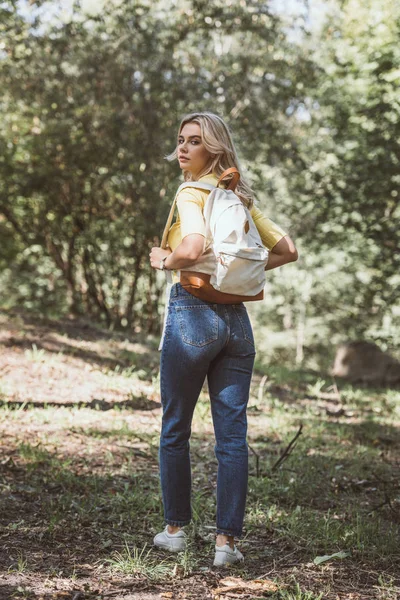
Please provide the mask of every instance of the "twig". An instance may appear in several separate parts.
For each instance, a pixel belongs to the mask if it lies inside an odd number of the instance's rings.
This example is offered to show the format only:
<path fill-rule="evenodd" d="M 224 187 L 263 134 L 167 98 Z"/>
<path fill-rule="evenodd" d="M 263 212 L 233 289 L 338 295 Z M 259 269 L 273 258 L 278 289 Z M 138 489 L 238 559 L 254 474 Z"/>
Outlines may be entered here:
<path fill-rule="evenodd" d="M 256 459 L 256 477 L 259 478 L 260 476 L 259 462 L 260 458 L 259 454 L 248 444 L 248 446 L 251 451 L 252 452 Z"/>
<path fill-rule="evenodd" d="M 384 479 L 373 470 L 372 474 L 379 483 L 383 484 L 383 488 L 384 501 L 379 504 L 371 509 L 370 514 L 386 505 L 388 505 L 391 511 L 396 513 L 397 512 L 395 508 L 392 503 L 393 499 L 390 497 L 390 493 L 393 492 L 399 488 L 399 483 L 395 484 L 394 481 L 388 481 Z M 385 488 L 389 487 L 389 491 Z"/>
<path fill-rule="evenodd" d="M 335 377 L 333 377 L 333 383 L 332 387 L 334 391 L 337 396 L 338 403 L 339 402 L 341 402 L 342 398 L 339 390 L 337 385 Z"/>
<path fill-rule="evenodd" d="M 154 458 L 152 455 L 145 452 L 139 449 L 135 448 L 131 446 L 119 444 L 115 444 L 116 447 L 130 450 L 132 454 L 136 456 L 140 456 L 147 459 L 154 460 Z"/>
<path fill-rule="evenodd" d="M 295 446 L 297 440 L 301 434 L 303 428 L 303 424 L 301 424 L 298 431 L 295 436 L 291 441 L 272 468 L 271 470 L 272 472 L 276 470 L 289 456 L 293 450 Z"/>
<path fill-rule="evenodd" d="M 263 396 L 264 388 L 266 382 L 268 378 L 267 375 L 264 375 L 261 380 L 259 385 L 258 396 L 258 402 L 261 404 L 263 400 Z"/>
<path fill-rule="evenodd" d="M 385 494 L 385 499 L 383 502 L 372 508 L 369 514 L 371 514 L 375 511 L 381 508 L 386 505 L 389 505 L 389 507 L 392 511 L 393 509 L 391 502 L 391 499 L 387 496 Z"/>

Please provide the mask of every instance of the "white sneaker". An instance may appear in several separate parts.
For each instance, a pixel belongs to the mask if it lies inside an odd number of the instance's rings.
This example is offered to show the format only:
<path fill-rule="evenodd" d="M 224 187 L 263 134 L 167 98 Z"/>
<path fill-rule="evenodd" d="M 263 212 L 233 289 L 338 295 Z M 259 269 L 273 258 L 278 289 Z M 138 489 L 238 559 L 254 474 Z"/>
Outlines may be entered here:
<path fill-rule="evenodd" d="M 168 524 L 163 532 L 159 533 L 155 536 L 153 541 L 155 546 L 168 550 L 172 552 L 178 552 L 186 550 L 186 536 L 185 532 L 181 529 L 177 532 L 173 534 L 168 533 Z"/>
<path fill-rule="evenodd" d="M 223 546 L 215 546 L 215 557 L 213 565 L 216 566 L 222 566 L 236 563 L 237 562 L 243 562 L 244 560 L 243 554 L 234 546 L 234 549 L 232 550 L 228 543 Z"/>

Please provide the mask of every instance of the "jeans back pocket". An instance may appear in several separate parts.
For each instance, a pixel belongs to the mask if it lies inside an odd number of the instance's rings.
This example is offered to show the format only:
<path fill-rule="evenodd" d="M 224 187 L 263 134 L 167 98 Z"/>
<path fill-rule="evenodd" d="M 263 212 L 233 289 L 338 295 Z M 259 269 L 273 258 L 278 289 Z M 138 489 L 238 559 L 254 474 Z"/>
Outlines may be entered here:
<path fill-rule="evenodd" d="M 213 305 L 192 305 L 190 306 L 175 306 L 175 308 L 181 336 L 184 342 L 193 346 L 201 347 L 210 344 L 218 339 L 218 315 Z"/>

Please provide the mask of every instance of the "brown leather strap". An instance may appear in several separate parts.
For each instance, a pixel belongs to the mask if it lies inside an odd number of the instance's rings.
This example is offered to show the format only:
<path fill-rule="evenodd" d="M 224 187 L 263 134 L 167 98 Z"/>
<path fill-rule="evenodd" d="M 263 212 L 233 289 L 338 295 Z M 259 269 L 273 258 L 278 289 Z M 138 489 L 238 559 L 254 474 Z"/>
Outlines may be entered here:
<path fill-rule="evenodd" d="M 251 296 L 237 295 L 221 292 L 215 289 L 210 283 L 210 275 L 198 272 L 180 270 L 180 283 L 189 293 L 205 301 L 218 304 L 237 304 L 243 302 L 263 300 L 264 296 L 264 289 L 255 296 Z"/>
<path fill-rule="evenodd" d="M 234 191 L 238 183 L 240 178 L 240 174 L 238 170 L 234 167 L 225 170 L 218 179 L 217 186 L 218 187 L 221 181 L 227 176 L 231 174 L 233 174 L 233 176 L 227 187 L 227 189 Z"/>
<path fill-rule="evenodd" d="M 164 229 L 160 246 L 163 249 L 167 248 L 167 242 L 169 230 L 171 226 L 176 206 L 176 195 L 170 209 L 169 215 L 165 226 Z"/>

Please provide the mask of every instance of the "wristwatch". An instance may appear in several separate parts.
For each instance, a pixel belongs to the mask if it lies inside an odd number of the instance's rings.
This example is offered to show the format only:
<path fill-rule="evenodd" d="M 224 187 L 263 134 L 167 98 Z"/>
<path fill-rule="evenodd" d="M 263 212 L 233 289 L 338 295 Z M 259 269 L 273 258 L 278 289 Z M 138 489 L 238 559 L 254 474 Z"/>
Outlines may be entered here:
<path fill-rule="evenodd" d="M 169 255 L 166 255 L 160 262 L 160 270 L 168 270 L 166 266 L 165 267 L 165 262 Z"/>

